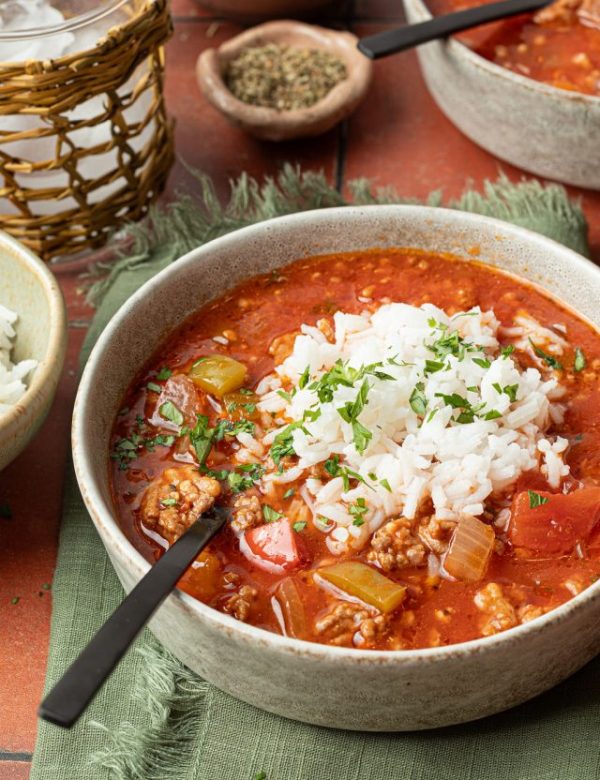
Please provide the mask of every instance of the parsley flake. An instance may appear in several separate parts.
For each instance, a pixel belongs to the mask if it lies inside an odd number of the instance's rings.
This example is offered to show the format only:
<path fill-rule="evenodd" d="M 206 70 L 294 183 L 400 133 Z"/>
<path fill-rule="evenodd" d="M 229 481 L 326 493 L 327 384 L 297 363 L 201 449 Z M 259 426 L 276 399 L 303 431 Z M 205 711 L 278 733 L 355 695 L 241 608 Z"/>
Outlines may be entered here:
<path fill-rule="evenodd" d="M 170 421 L 180 428 L 183 425 L 184 419 L 182 412 L 170 401 L 166 401 L 160 406 L 159 411 L 160 415 L 165 419 Z"/>
<path fill-rule="evenodd" d="M 585 368 L 586 364 L 586 360 L 584 352 L 581 348 L 577 347 L 575 350 L 575 354 L 573 368 L 574 372 L 580 372 Z"/>
<path fill-rule="evenodd" d="M 269 523 L 274 522 L 282 518 L 283 514 L 279 512 L 269 505 L 265 504 L 262 509 L 265 522 Z"/>
<path fill-rule="evenodd" d="M 528 339 L 530 343 L 536 356 L 540 357 L 548 366 L 556 370 L 562 370 L 563 368 L 562 364 L 555 358 L 551 355 L 545 352 L 533 342 L 531 338 Z"/>
<path fill-rule="evenodd" d="M 528 490 L 529 501 L 529 505 L 531 509 L 536 508 L 547 503 L 548 503 L 549 499 L 534 491 Z"/>

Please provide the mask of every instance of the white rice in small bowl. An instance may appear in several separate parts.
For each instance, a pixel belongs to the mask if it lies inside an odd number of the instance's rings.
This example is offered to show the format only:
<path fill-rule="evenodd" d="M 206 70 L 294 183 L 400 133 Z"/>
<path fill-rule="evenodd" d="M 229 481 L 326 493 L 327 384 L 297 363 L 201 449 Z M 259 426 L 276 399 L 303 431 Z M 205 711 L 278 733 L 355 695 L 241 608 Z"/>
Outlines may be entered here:
<path fill-rule="evenodd" d="M 0 303 L 0 416 L 11 410 L 17 402 L 21 400 L 27 390 L 28 382 L 37 366 L 39 361 L 32 359 L 25 359 L 13 363 L 12 356 L 17 336 L 15 328 L 18 318 L 18 314 Z"/>
<path fill-rule="evenodd" d="M 13 238 L 0 231 L 0 470 L 6 467 L 26 446 L 36 434 L 51 406 L 62 371 L 66 351 L 67 329 L 64 301 L 57 280 L 47 266 L 28 249 Z"/>

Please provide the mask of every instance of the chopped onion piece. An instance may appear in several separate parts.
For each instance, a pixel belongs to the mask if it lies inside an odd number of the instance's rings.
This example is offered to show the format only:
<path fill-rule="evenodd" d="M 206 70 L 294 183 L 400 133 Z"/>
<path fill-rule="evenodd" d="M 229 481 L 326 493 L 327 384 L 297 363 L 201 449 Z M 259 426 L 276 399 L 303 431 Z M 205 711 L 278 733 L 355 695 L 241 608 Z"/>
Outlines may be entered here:
<path fill-rule="evenodd" d="M 291 578 L 285 578 L 279 585 L 276 592 L 276 597 L 281 609 L 287 636 L 298 638 L 303 638 L 307 635 L 306 616 L 300 593 L 296 584 Z"/>
<path fill-rule="evenodd" d="M 491 527 L 474 517 L 465 515 L 459 522 L 454 532 L 444 563 L 445 570 L 452 576 L 460 580 L 476 581 L 482 578 L 486 571 L 495 540 L 495 534 Z"/>

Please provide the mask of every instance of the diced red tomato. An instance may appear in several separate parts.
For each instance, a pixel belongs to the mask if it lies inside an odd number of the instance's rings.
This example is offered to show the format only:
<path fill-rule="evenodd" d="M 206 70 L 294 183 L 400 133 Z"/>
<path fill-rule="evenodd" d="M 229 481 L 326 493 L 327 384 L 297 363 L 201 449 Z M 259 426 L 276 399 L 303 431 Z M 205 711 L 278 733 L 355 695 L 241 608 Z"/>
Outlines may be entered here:
<path fill-rule="evenodd" d="M 273 565 L 281 571 L 288 571 L 298 567 L 302 561 L 302 556 L 299 547 L 298 536 L 292 529 L 288 520 L 284 519 L 262 525 L 246 532 L 245 539 L 249 549 L 256 557 L 256 562 L 259 566 L 261 560 L 268 564 L 267 569 L 272 570 Z"/>
<path fill-rule="evenodd" d="M 571 553 L 579 541 L 587 541 L 600 519 L 600 487 L 585 487 L 568 494 L 555 494 L 545 491 L 526 491 L 518 493 L 513 500 L 509 536 L 514 546 L 529 549 L 539 554 L 562 555 Z M 540 496 L 548 501 L 541 503 L 534 496 Z M 532 507 L 532 503 L 540 505 Z"/>

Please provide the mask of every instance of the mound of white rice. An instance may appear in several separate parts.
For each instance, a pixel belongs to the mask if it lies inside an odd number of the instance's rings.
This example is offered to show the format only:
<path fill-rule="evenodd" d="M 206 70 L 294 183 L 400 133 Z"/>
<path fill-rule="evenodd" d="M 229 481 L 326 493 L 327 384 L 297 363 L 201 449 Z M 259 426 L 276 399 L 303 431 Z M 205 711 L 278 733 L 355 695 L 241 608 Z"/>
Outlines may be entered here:
<path fill-rule="evenodd" d="M 551 422 L 561 422 L 565 408 L 555 400 L 564 394 L 554 375 L 545 379 L 537 368 L 521 368 L 510 349 L 501 349 L 497 338 L 499 325 L 493 312 L 476 309 L 451 316 L 428 303 L 419 308 L 394 302 L 358 316 L 339 312 L 334 315 L 335 341 L 331 344 L 318 328 L 304 325 L 291 354 L 259 387 L 261 410 L 272 414 L 278 427 L 266 434 L 262 444 L 271 446 L 286 429 L 299 463 L 287 470 L 277 469 L 265 475 L 265 481 L 288 482 L 305 478 L 302 496 L 312 509 L 314 525 L 329 533 L 328 543 L 333 552 L 360 545 L 390 516 L 414 517 L 424 501 L 430 497 L 437 520 L 454 520 L 463 514 L 482 515 L 487 497 L 503 493 L 524 471 L 539 468 L 555 489 L 569 470 L 561 458 L 568 444 L 565 439 L 544 436 Z M 306 470 L 323 463 L 333 479 L 311 478 Z"/>
<path fill-rule="evenodd" d="M 23 360 L 16 364 L 12 362 L 11 357 L 16 337 L 15 326 L 18 318 L 17 314 L 0 304 L 0 415 L 9 411 L 22 397 L 27 389 L 26 379 L 37 366 L 37 361 L 32 359 Z"/>

